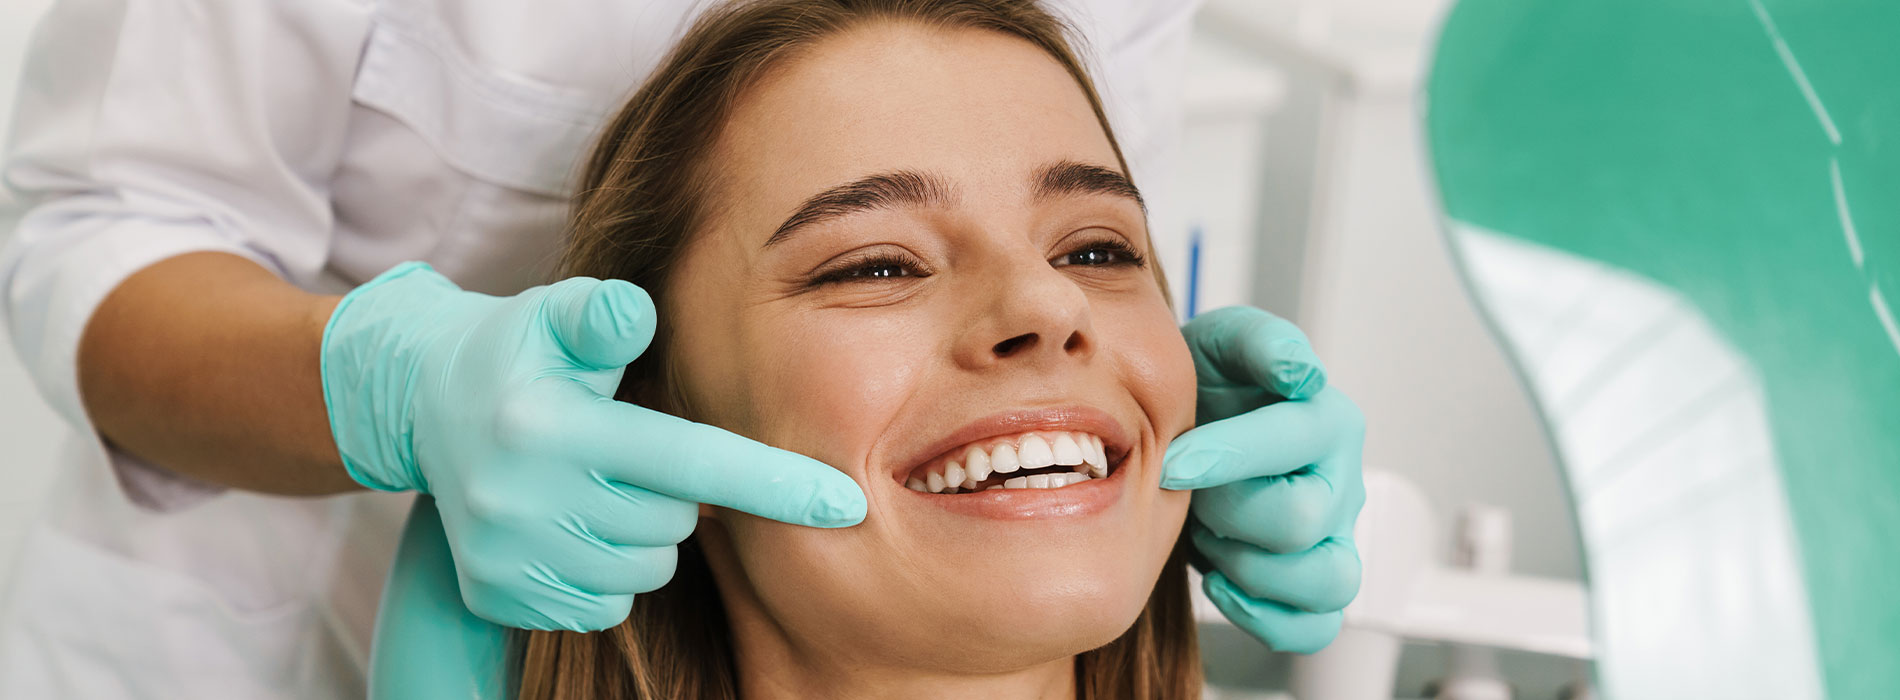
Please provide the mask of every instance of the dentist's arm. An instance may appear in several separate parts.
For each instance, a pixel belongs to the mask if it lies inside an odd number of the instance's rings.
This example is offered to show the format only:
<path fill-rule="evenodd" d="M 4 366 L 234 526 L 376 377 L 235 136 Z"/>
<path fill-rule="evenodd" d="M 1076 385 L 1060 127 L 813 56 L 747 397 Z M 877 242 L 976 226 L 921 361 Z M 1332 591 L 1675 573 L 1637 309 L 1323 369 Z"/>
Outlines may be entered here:
<path fill-rule="evenodd" d="M 318 354 L 324 327 L 339 298 L 304 293 L 248 259 L 224 253 L 200 252 L 165 259 L 130 276 L 104 299 L 87 325 L 79 347 L 78 372 L 83 405 L 96 430 L 119 449 L 176 474 L 219 486 L 286 495 L 315 495 L 362 489 L 344 470 L 331 436 L 321 388 Z"/>
<path fill-rule="evenodd" d="M 307 294 L 295 285 L 312 286 L 327 262 L 338 225 L 329 189 L 351 122 L 351 88 L 371 20 L 358 4 L 342 0 L 115 2 L 73 1 L 54 4 L 34 30 L 0 178 L 0 311 L 19 356 L 49 403 L 79 431 L 98 434 L 124 493 L 134 503 L 157 510 L 185 508 L 230 486 L 279 494 L 316 494 L 358 488 L 344 473 L 329 438 L 317 381 L 317 345 L 333 299 Z"/>

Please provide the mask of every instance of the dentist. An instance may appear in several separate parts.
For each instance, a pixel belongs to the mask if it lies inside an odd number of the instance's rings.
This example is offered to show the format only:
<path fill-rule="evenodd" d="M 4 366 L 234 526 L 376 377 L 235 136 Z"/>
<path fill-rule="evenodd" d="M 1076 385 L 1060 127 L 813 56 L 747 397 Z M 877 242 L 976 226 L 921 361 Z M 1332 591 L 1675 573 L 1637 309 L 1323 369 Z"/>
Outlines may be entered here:
<path fill-rule="evenodd" d="M 816 461 L 608 398 L 625 365 L 642 353 L 659 320 L 643 291 L 623 282 L 574 279 L 539 287 L 558 242 L 574 162 L 609 112 L 654 65 L 700 3 L 525 3 L 496 0 L 61 0 L 36 30 L 3 174 L 19 222 L 0 254 L 0 311 L 43 396 L 75 427 L 46 513 L 31 529 L 0 615 L 0 698 L 358 698 L 371 619 L 408 491 L 437 499 L 467 608 L 499 624 L 538 629 L 602 629 L 623 620 L 634 596 L 666 583 L 701 502 L 813 527 L 849 527 L 865 517 L 865 498 L 849 478 Z M 1194 491 L 1194 540 L 1207 567 L 1206 592 L 1228 617 L 1275 649 L 1310 652 L 1331 641 L 1360 578 L 1350 529 L 1364 498 L 1359 462 L 1363 419 L 1334 388 L 1297 328 L 1260 310 L 1230 309 L 1199 316 L 1183 329 L 1198 365 L 1201 425 L 1173 444 L 1163 486 Z M 1102 52 L 1100 76 L 1138 178 L 1160 178 L 1179 116 L 1174 94 L 1194 4 L 1163 0 L 1107 0 L 1059 7 Z"/>

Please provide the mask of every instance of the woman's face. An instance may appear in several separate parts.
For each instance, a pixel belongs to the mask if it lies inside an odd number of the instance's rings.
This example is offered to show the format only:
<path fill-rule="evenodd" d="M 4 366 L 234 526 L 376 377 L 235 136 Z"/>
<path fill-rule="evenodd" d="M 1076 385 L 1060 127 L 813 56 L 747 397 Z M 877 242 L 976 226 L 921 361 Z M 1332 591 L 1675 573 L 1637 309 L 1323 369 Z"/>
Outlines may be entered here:
<path fill-rule="evenodd" d="M 860 527 L 813 530 L 722 510 L 702 533 L 736 625 L 776 629 L 798 644 L 944 671 L 996 672 L 1050 662 L 1111 641 L 1131 624 L 1145 603 L 1183 523 L 1189 495 L 1157 488 L 1164 445 L 1194 422 L 1192 363 L 1153 272 L 1143 210 L 1082 90 L 1060 64 L 1032 44 L 997 33 L 878 23 L 830 37 L 780 64 L 747 89 L 722 133 L 712 160 L 711 216 L 685 253 L 664 297 L 673 332 L 668 355 L 693 418 L 824 461 L 857 480 L 870 509 Z"/>

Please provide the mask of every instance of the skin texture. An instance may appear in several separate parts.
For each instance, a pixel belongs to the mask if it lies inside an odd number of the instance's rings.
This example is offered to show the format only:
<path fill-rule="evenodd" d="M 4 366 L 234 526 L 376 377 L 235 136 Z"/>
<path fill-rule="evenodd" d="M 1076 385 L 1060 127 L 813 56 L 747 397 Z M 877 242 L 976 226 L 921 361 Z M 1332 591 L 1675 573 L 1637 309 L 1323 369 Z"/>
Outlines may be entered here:
<path fill-rule="evenodd" d="M 1189 495 L 1157 487 L 1168 440 L 1194 425 L 1194 367 L 1151 269 L 1102 252 L 1118 241 L 1145 257 L 1150 249 L 1143 212 L 1134 199 L 1100 192 L 1037 196 L 1036 174 L 1051 163 L 1074 162 L 1120 171 L 1109 141 L 1073 78 L 1032 44 L 995 33 L 876 23 L 830 37 L 779 66 L 743 96 L 714 153 L 713 215 L 691 244 L 660 303 L 662 318 L 698 319 L 674 329 L 669 355 L 689 417 L 825 461 L 860 482 L 870 511 L 858 527 L 827 531 L 792 526 L 710 507 L 699 531 L 732 619 L 745 697 L 1073 697 L 1072 655 L 1113 640 L 1137 617 L 1185 520 Z M 954 514 L 929 499 L 904 488 L 895 476 L 931 444 L 980 418 L 1006 411 L 1076 405 L 1104 410 L 1131 439 L 1122 493 L 1112 506 L 1093 515 L 1004 520 Z M 929 174 L 951 194 L 928 204 L 898 204 L 809 225 L 768 246 L 772 233 L 808 198 L 834 185 L 897 169 Z M 814 286 L 811 280 L 842 269 L 859 276 Z M 865 264 L 865 254 L 898 254 L 907 262 Z"/>

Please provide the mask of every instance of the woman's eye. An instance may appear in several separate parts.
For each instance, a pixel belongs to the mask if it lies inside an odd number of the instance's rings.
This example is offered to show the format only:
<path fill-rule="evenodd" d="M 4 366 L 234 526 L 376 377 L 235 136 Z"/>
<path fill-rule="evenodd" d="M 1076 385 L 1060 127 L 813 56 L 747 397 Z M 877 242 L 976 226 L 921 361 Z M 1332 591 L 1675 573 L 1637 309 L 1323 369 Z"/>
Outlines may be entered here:
<path fill-rule="evenodd" d="M 1058 257 L 1053 263 L 1057 266 L 1096 266 L 1131 265 L 1138 266 L 1142 264 L 1142 257 L 1126 244 L 1106 242 L 1092 245 Z"/>
<path fill-rule="evenodd" d="M 1073 265 L 1107 265 L 1119 261 L 1119 257 L 1115 252 L 1099 248 L 1093 248 L 1065 255 L 1065 263 Z"/>
<path fill-rule="evenodd" d="M 908 276 L 909 271 L 901 266 L 893 264 L 878 264 L 863 266 L 847 271 L 848 277 L 861 278 L 890 278 Z"/>
<path fill-rule="evenodd" d="M 881 257 L 853 263 L 847 263 L 831 271 L 822 273 L 812 282 L 813 287 L 834 283 L 865 282 L 927 276 L 919 267 L 911 261 L 892 257 Z"/>

